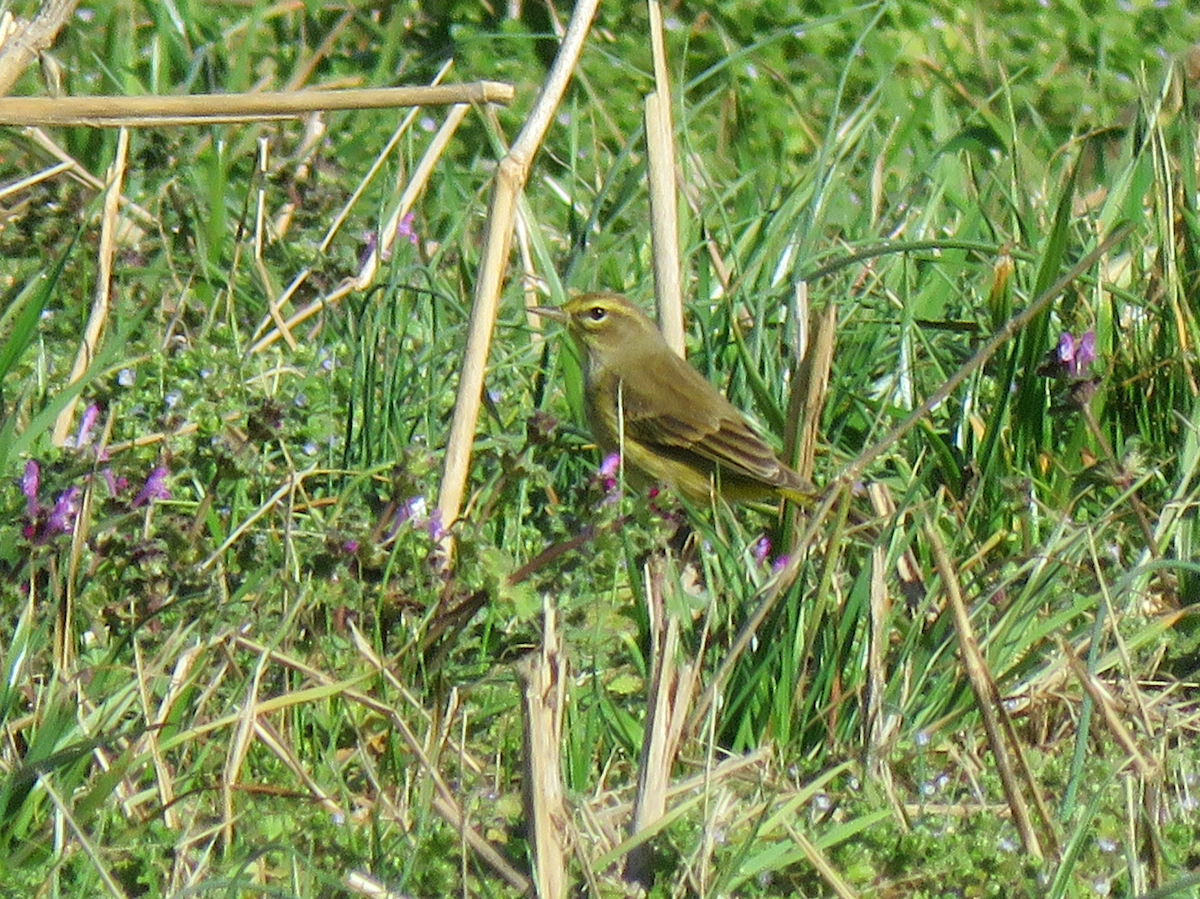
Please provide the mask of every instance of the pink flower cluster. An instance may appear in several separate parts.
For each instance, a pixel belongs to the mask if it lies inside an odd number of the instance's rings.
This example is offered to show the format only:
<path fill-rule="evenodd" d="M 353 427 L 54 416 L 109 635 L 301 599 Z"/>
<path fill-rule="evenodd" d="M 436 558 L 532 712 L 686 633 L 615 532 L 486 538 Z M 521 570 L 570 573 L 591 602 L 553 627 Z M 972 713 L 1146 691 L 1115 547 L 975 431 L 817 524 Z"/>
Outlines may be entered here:
<path fill-rule="evenodd" d="M 20 482 L 20 488 L 26 503 L 23 536 L 35 544 L 42 545 L 58 535 L 69 535 L 73 533 L 80 513 L 81 485 L 71 485 L 57 495 L 52 503 L 43 501 L 41 493 L 41 467 L 37 460 L 27 460 Z M 99 446 L 93 446 L 93 432 L 101 411 L 97 404 L 91 404 L 85 409 L 73 445 L 78 454 L 88 453 L 101 463 L 108 462 L 108 453 Z M 152 469 L 142 487 L 130 503 L 130 508 L 138 508 L 154 501 L 170 499 L 170 493 L 166 483 L 170 469 L 160 463 Z M 116 475 L 108 464 L 94 472 L 103 482 L 111 497 L 119 498 L 129 488 L 127 479 Z M 93 477 L 90 473 L 85 476 L 85 481 Z"/>

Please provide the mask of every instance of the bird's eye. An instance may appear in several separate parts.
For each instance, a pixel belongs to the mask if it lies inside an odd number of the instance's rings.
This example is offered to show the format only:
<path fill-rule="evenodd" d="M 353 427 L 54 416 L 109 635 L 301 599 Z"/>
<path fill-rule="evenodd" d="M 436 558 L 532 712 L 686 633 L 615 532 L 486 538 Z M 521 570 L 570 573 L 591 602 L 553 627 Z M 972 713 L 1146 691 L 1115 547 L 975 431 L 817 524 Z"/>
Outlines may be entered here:
<path fill-rule="evenodd" d="M 601 306 L 593 306 L 588 311 L 588 315 L 593 322 L 602 322 L 607 316 L 607 310 Z"/>

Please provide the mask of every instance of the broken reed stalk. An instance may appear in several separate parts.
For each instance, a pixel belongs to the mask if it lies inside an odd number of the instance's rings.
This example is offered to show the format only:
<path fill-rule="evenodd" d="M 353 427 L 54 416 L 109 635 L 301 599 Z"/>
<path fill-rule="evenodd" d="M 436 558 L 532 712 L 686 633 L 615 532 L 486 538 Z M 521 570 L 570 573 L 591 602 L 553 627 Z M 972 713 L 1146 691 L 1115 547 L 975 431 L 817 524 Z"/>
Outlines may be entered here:
<path fill-rule="evenodd" d="M 527 654 L 517 663 L 516 670 L 521 686 L 525 728 L 524 733 L 525 770 L 524 797 L 529 840 L 532 846 L 535 894 L 540 899 L 564 899 L 567 891 L 568 824 L 560 758 L 566 680 L 568 675 L 567 664 L 560 647 L 556 612 L 552 600 L 545 598 L 543 608 L 543 636 L 541 650 Z"/>
<path fill-rule="evenodd" d="M 16 28 L 6 36 L 0 36 L 0 96 L 7 94 L 17 80 L 39 54 L 51 48 L 61 29 L 72 15 L 79 0 L 46 0 L 32 20 L 15 20 Z"/>
<path fill-rule="evenodd" d="M 656 89 L 646 97 L 644 114 L 647 154 L 652 255 L 658 326 L 669 346 L 682 357 L 685 352 L 678 207 L 675 176 L 676 165 L 669 79 L 667 69 L 661 10 L 657 0 L 648 0 L 650 34 Z"/>
<path fill-rule="evenodd" d="M 677 662 L 680 624 L 678 615 L 668 610 L 672 604 L 663 596 L 668 561 L 660 554 L 652 557 L 644 569 L 652 657 L 647 711 L 636 793 L 630 827 L 630 836 L 635 837 L 657 826 L 665 814 L 671 774 L 680 744 L 683 727 L 694 692 L 698 673 L 696 664 Z M 627 857 L 624 876 L 627 881 L 639 884 L 648 890 L 653 884 L 654 868 L 654 850 L 649 840 L 643 840 L 632 847 Z"/>

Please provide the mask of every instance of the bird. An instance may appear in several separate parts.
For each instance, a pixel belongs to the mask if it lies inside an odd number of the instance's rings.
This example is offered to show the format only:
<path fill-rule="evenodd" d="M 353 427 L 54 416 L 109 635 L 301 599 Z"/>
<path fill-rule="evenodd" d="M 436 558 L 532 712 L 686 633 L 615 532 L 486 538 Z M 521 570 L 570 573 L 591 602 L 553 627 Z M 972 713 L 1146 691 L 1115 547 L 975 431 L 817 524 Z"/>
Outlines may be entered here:
<path fill-rule="evenodd" d="M 565 324 L 582 357 L 585 412 L 594 439 L 606 456 L 617 452 L 633 475 L 634 487 L 665 483 L 693 503 L 710 504 L 716 494 L 737 503 L 786 499 L 802 506 L 810 506 L 820 490 L 781 460 L 745 416 L 696 370 L 670 348 L 653 322 L 635 305 L 620 294 L 600 292 L 580 295 L 557 307 L 533 307 L 531 311 Z"/>

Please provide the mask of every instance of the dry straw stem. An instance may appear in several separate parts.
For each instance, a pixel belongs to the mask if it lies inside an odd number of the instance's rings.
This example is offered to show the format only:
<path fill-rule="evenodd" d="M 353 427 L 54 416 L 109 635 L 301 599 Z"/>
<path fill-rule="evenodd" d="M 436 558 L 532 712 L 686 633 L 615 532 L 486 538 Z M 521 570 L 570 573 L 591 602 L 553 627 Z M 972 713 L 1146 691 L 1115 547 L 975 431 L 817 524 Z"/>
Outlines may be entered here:
<path fill-rule="evenodd" d="M 1035 830 L 1005 741 L 1005 733 L 1009 737 L 1013 753 L 1023 762 L 1020 745 L 1010 720 L 1004 710 L 1002 696 L 988 667 L 973 630 L 954 567 L 936 525 L 930 521 L 924 529 L 951 608 L 965 670 L 979 709 L 1004 793 L 1025 851 L 1039 860 L 1045 857 Z M 1037 788 L 1026 765 L 1020 764 L 1021 772 L 1025 777 L 1027 789 L 1036 797 Z M 1043 823 L 1050 832 L 1049 819 L 1039 805 L 1039 811 L 1043 811 Z"/>
<path fill-rule="evenodd" d="M 386 164 L 392 153 L 411 128 L 421 110 L 417 107 L 410 110 L 397 127 L 356 188 L 330 225 L 319 246 L 320 253 L 326 252 L 352 210 L 379 172 Z M 442 137 L 447 127 L 445 123 L 417 166 L 418 174 L 423 167 L 432 168 L 432 164 L 441 156 L 442 148 L 433 149 L 449 137 Z M 432 78 L 431 86 L 437 86 L 448 74 L 454 62 L 447 61 Z M 382 235 L 382 247 L 386 249 L 391 247 L 395 237 L 394 232 Z M 394 226 L 408 210 L 398 208 L 388 222 Z M 453 107 L 452 111 L 463 109 L 465 115 L 465 105 L 459 104 Z M 370 261 L 377 266 L 378 256 L 374 252 Z M 418 181 L 423 185 L 425 181 L 415 176 L 410 181 Z M 454 134 L 452 128 L 448 134 Z"/>
<path fill-rule="evenodd" d="M 1102 682 L 1095 678 L 1062 637 L 1058 635 L 1057 642 L 1073 673 L 1093 702 L 1100 709 L 1102 718 L 1111 735 L 1126 752 L 1141 778 L 1153 779 L 1160 773 L 1154 760 L 1143 753 L 1123 719 L 1127 713 L 1117 709 L 1117 700 Z"/>
<path fill-rule="evenodd" d="M 378 253 L 388 251 L 394 241 L 399 220 L 410 210 L 436 162 L 472 103 L 509 102 L 515 94 L 512 85 L 484 81 L 458 85 L 439 85 L 375 89 L 200 95 L 171 97 L 0 98 L 0 123 L 8 122 L 5 109 L 16 114 L 13 123 L 28 115 L 30 123 L 108 126 L 119 124 L 158 126 L 248 122 L 309 116 L 318 111 L 451 104 L 452 110 L 430 146 L 383 232 L 379 247 L 356 277 L 342 286 L 334 296 L 319 298 L 284 322 L 280 309 L 311 274 L 308 268 L 298 275 L 268 311 L 267 320 L 276 327 L 252 346 L 252 352 L 261 351 L 281 337 L 294 346 L 291 330 L 324 307 L 347 293 L 369 285 L 378 267 Z M 94 183 L 85 171 L 62 153 L 38 127 L 28 130 L 34 140 L 65 162 L 72 161 L 71 173 Z M 361 194 L 362 187 L 329 229 L 321 248 L 323 252 L 344 221 L 346 213 Z M 397 131 L 402 134 L 415 119 L 418 109 L 413 109 Z M 154 221 L 144 210 L 129 204 L 131 210 L 141 221 Z M 437 75 L 439 81 L 448 71 L 449 63 Z M 366 181 L 376 173 L 386 150 Z M 399 139 L 398 134 L 388 146 L 389 151 Z"/>
<path fill-rule="evenodd" d="M 784 825 L 788 834 L 801 849 L 810 863 L 822 878 L 840 899 L 856 899 L 860 894 L 852 888 L 838 872 L 836 867 L 806 835 L 793 824 L 789 822 Z"/>
<path fill-rule="evenodd" d="M 119 201 L 127 162 L 129 143 L 129 132 L 123 128 L 119 134 L 114 162 L 110 167 L 106 181 L 98 258 L 97 282 L 92 306 L 82 342 L 75 359 L 67 384 L 74 384 L 81 378 L 96 355 L 101 335 L 109 313 L 109 300 L 113 260 L 119 223 Z M 70 400 L 58 415 L 52 435 L 53 445 L 62 447 L 70 431 L 78 400 L 77 396 Z"/>
<path fill-rule="evenodd" d="M 162 734 L 172 715 L 179 711 L 178 704 L 187 700 L 190 695 L 192 673 L 199 658 L 225 639 L 224 634 L 185 646 L 171 644 L 181 636 L 177 631 L 169 643 L 174 662 L 166 690 L 158 701 L 157 708 L 153 708 L 152 682 L 163 673 L 156 667 L 148 671 L 144 663 L 141 640 L 134 635 L 133 640 L 137 665 L 137 684 L 147 727 L 134 748 L 148 753 L 155 771 L 154 786 L 165 824 L 173 831 L 181 831 L 182 823 L 179 808 L 176 804 L 175 777 L 161 745 Z M 193 702 L 188 706 L 193 714 L 202 706 L 202 702 Z M 161 653 L 159 658 L 168 658 L 167 653 Z"/>
<path fill-rule="evenodd" d="M 203 572 L 214 566 L 232 546 L 236 544 L 255 522 L 276 509 L 276 504 L 296 491 L 308 477 L 321 474 L 321 469 L 315 464 L 302 471 L 293 472 L 260 507 L 238 524 L 220 546 L 198 565 L 196 571 Z"/>
<path fill-rule="evenodd" d="M 676 163 L 671 112 L 670 86 L 667 71 L 661 9 L 657 0 L 648 0 L 649 24 L 656 88 L 645 100 L 645 122 L 653 267 L 659 329 L 668 345 L 682 357 L 685 351 L 679 237 L 678 207 L 675 178 Z"/>
<path fill-rule="evenodd" d="M 266 672 L 269 655 L 263 651 L 259 656 L 239 714 L 237 715 L 220 784 L 222 803 L 221 836 L 223 845 L 227 848 L 233 846 L 233 830 L 235 819 L 233 800 L 235 789 L 256 734 L 256 725 L 260 715 L 264 713 L 260 706 L 258 697 L 263 676 Z"/>
<path fill-rule="evenodd" d="M 71 177 L 93 190 L 102 191 L 105 184 L 56 143 L 46 132 L 39 128 L 32 127 L 23 129 L 22 135 L 50 156 L 59 161 L 60 165 L 53 166 L 49 171 L 57 172 L 61 166 Z M 123 209 L 142 224 L 151 227 L 157 227 L 159 223 L 154 214 L 122 195 L 119 200 Z M 17 185 L 13 184 L 0 192 L 0 199 L 14 192 Z M 130 236 L 135 240 L 136 229 Z M 36 183 L 42 178 L 37 178 L 31 183 Z"/>
<path fill-rule="evenodd" d="M 355 282 L 355 287 L 360 290 L 369 286 L 378 271 L 381 255 L 390 251 L 397 237 L 399 224 L 415 203 L 417 197 L 431 177 L 435 164 L 447 147 L 471 107 L 464 104 L 452 106 L 445 120 L 419 162 L 395 209 L 383 228 L 378 245 L 368 256 Z"/>
<path fill-rule="evenodd" d="M 510 863 L 502 853 L 468 824 L 466 814 L 456 800 L 452 790 L 407 722 L 393 707 L 357 690 L 348 690 L 342 695 L 383 715 L 404 742 L 434 786 L 433 807 L 456 831 L 477 856 L 512 887 L 522 893 L 529 893 L 532 888 L 530 881 Z M 350 625 L 356 648 L 387 680 L 400 689 L 410 704 L 417 705 L 412 693 L 399 684 L 394 674 L 374 652 L 369 643 L 355 627 Z M 419 708 L 424 718 L 431 718 L 424 708 Z"/>
<path fill-rule="evenodd" d="M 53 179 L 58 175 L 71 170 L 73 166 L 73 161 L 62 161 L 40 171 L 21 179 L 0 187 L 0 201 L 4 201 L 10 196 L 22 193 L 44 181 Z"/>
<path fill-rule="evenodd" d="M 316 70 L 333 52 L 344 31 L 354 20 L 358 11 L 351 5 L 328 32 L 314 51 L 301 57 L 296 63 L 284 86 L 287 91 L 300 90 L 313 76 Z"/>
<path fill-rule="evenodd" d="M 499 298 L 506 271 L 518 197 L 526 183 L 533 160 L 553 119 L 579 57 L 599 0 L 579 0 L 574 9 L 559 51 L 529 117 L 511 148 L 499 164 L 483 241 L 484 249 L 476 286 L 454 411 L 449 431 L 437 508 L 443 521 L 449 524 L 457 520 L 462 507 L 474 435 L 482 402 L 482 392 L 487 359 L 496 318 Z M 443 549 L 449 559 L 451 544 L 447 537 Z"/>
<path fill-rule="evenodd" d="M 259 135 L 258 140 L 257 169 L 257 182 L 253 247 L 253 267 L 264 293 L 268 295 L 274 295 L 276 291 L 274 280 L 264 261 L 263 248 L 265 240 L 266 194 L 266 182 L 270 169 L 270 140 L 264 135 Z M 268 315 L 280 330 L 291 351 L 295 352 L 299 346 L 293 335 L 285 328 L 281 313 L 275 305 L 271 304 L 268 310 Z"/>
<path fill-rule="evenodd" d="M 352 893 L 373 899 L 410 899 L 409 894 L 402 894 L 391 890 L 377 880 L 359 871 L 350 871 L 344 878 L 342 882 L 346 890 Z"/>
<path fill-rule="evenodd" d="M 54 778 L 46 777 L 39 777 L 38 786 L 51 800 L 56 810 L 56 830 L 63 827 L 64 823 L 70 830 L 74 839 L 89 861 L 91 868 L 105 885 L 109 895 L 117 899 L 123 899 L 127 896 L 117 879 L 109 868 L 111 854 L 103 851 L 91 840 L 91 836 L 76 817 L 74 810 L 74 802 L 69 802 L 59 794 L 53 783 Z"/>
<path fill-rule="evenodd" d="M 695 692 L 698 670 L 694 664 L 677 664 L 680 622 L 678 615 L 668 610 L 672 604 L 663 596 L 667 567 L 665 558 L 660 555 L 652 558 L 644 568 L 651 634 L 652 667 L 649 688 L 648 712 L 644 727 L 644 738 L 630 830 L 631 837 L 636 837 L 655 826 L 665 814 L 670 777 L 676 759 L 689 706 Z M 633 846 L 627 859 L 625 878 L 649 888 L 653 882 L 653 851 L 649 840 Z"/>
<path fill-rule="evenodd" d="M 1122 224 L 1117 227 L 1090 252 L 1030 303 L 1028 307 L 1007 321 L 976 353 L 939 388 L 901 422 L 880 440 L 865 451 L 843 471 L 838 480 L 845 484 L 851 484 L 861 476 L 875 459 L 893 446 L 935 408 L 943 402 L 974 372 L 986 364 L 1001 347 L 1024 329 L 1080 275 L 1093 267 L 1119 242 L 1129 233 L 1129 226 Z"/>
<path fill-rule="evenodd" d="M 510 102 L 515 92 L 511 84 L 483 81 L 463 84 L 406 87 L 192 95 L 180 96 L 121 96 L 0 98 L 0 125 L 120 127 L 154 126 L 158 127 L 251 122 L 301 117 L 319 111 L 390 108 L 413 106 L 500 103 Z"/>
<path fill-rule="evenodd" d="M 77 592 L 83 586 L 78 576 L 88 552 L 95 483 L 93 479 L 82 489 L 77 525 L 72 532 L 64 588 L 59 591 L 54 633 L 55 665 L 57 672 L 74 671 L 75 649 L 78 645 L 75 632 L 76 620 L 74 605 Z"/>
<path fill-rule="evenodd" d="M 602 855 L 590 861 L 589 868 L 599 870 L 606 869 L 628 853 L 637 840 L 627 836 L 627 825 L 632 813 L 632 801 L 617 799 L 628 790 L 623 787 L 615 790 L 599 791 L 591 801 L 579 805 L 580 818 L 587 830 L 584 835 L 588 841 L 588 848 L 601 851 Z M 727 757 L 707 765 L 701 773 L 676 781 L 668 786 L 668 801 L 687 801 L 692 797 L 734 780 L 759 785 L 771 763 L 771 748 L 761 747 L 746 754 Z"/>
<path fill-rule="evenodd" d="M 886 719 L 884 700 L 887 680 L 885 657 L 887 645 L 887 623 L 890 617 L 891 603 L 886 584 L 885 548 L 877 544 L 872 546 L 868 634 L 865 733 L 867 771 L 874 779 L 883 779 L 890 786 L 890 777 L 885 772 L 885 746 L 896 728 Z"/>
<path fill-rule="evenodd" d="M 797 374 L 789 398 L 785 438 L 784 457 L 803 477 L 811 480 L 813 472 L 822 411 L 826 400 L 834 350 L 837 321 L 837 306 L 830 302 L 818 320 L 810 352 L 805 352 L 803 347 L 796 347 Z M 796 285 L 792 311 L 801 333 L 807 325 L 809 314 L 807 283 L 802 281 Z"/>
<path fill-rule="evenodd" d="M 485 81 L 459 85 L 438 85 L 396 88 L 162 97 L 0 98 L 0 125 L 88 125 L 96 127 L 121 126 L 117 160 L 107 179 L 96 298 L 69 384 L 78 379 L 95 354 L 107 314 L 112 265 L 119 222 L 117 218 L 129 138 L 125 125 L 163 126 L 257 121 L 307 115 L 317 111 L 448 104 L 455 104 L 387 224 L 379 249 L 368 259 L 358 277 L 345 286 L 342 293 L 368 285 L 378 268 L 379 253 L 391 247 L 399 221 L 414 203 L 442 152 L 472 103 L 509 102 L 515 93 L 511 85 Z M 295 346 L 290 329 L 320 309 L 330 298 L 314 303 L 284 323 L 279 309 L 309 273 L 307 269 L 271 307 L 268 317 L 277 327 L 252 347 L 257 352 L 282 337 Z M 77 402 L 73 401 L 59 414 L 53 434 L 54 443 L 61 446 L 70 430 Z M 33 139 L 55 146 L 37 127 L 32 129 Z M 82 169 L 73 160 L 63 159 L 76 174 Z M 339 217 L 325 244 L 341 223 Z"/>
<path fill-rule="evenodd" d="M 605 870 L 621 856 L 631 851 L 636 843 L 643 842 L 688 815 L 703 814 L 705 830 L 719 830 L 734 839 L 745 839 L 748 833 L 762 843 L 788 838 L 804 848 L 795 838 L 797 823 L 804 821 L 814 797 L 851 769 L 853 762 L 844 762 L 826 770 L 801 786 L 776 776 L 770 748 L 762 748 L 746 756 L 727 759 L 706 768 L 704 772 L 673 785 L 668 793 L 673 805 L 657 825 L 636 838 L 630 837 L 591 862 L 593 870 Z M 712 890 L 706 888 L 707 875 L 703 868 L 709 861 L 701 857 L 710 851 L 701 846 L 695 856 L 682 863 L 692 891 L 698 895 L 710 895 Z M 838 887 L 846 887 L 813 844 L 814 853 L 808 856 L 822 875 L 831 874 L 827 879 L 843 895 Z M 625 807 L 618 806 L 593 815 L 593 820 L 600 826 Z"/>
<path fill-rule="evenodd" d="M 568 882 L 566 865 L 570 843 L 560 755 L 566 682 L 568 675 L 567 663 L 561 651 L 556 612 L 552 601 L 548 596 L 544 601 L 542 646 L 538 652 L 529 653 L 516 664 L 516 671 L 521 685 L 525 727 L 524 738 L 526 776 L 523 788 L 527 821 L 530 826 L 536 895 L 541 899 L 564 899 Z"/>
<path fill-rule="evenodd" d="M 128 450 L 166 441 L 175 437 L 185 436 L 197 432 L 202 425 L 198 422 L 189 422 L 170 432 L 155 432 L 140 435 L 136 437 L 107 446 L 107 451 L 110 455 L 124 452 Z M 221 417 L 221 422 L 226 425 L 233 425 L 245 418 L 244 412 L 236 411 L 224 413 Z"/>

